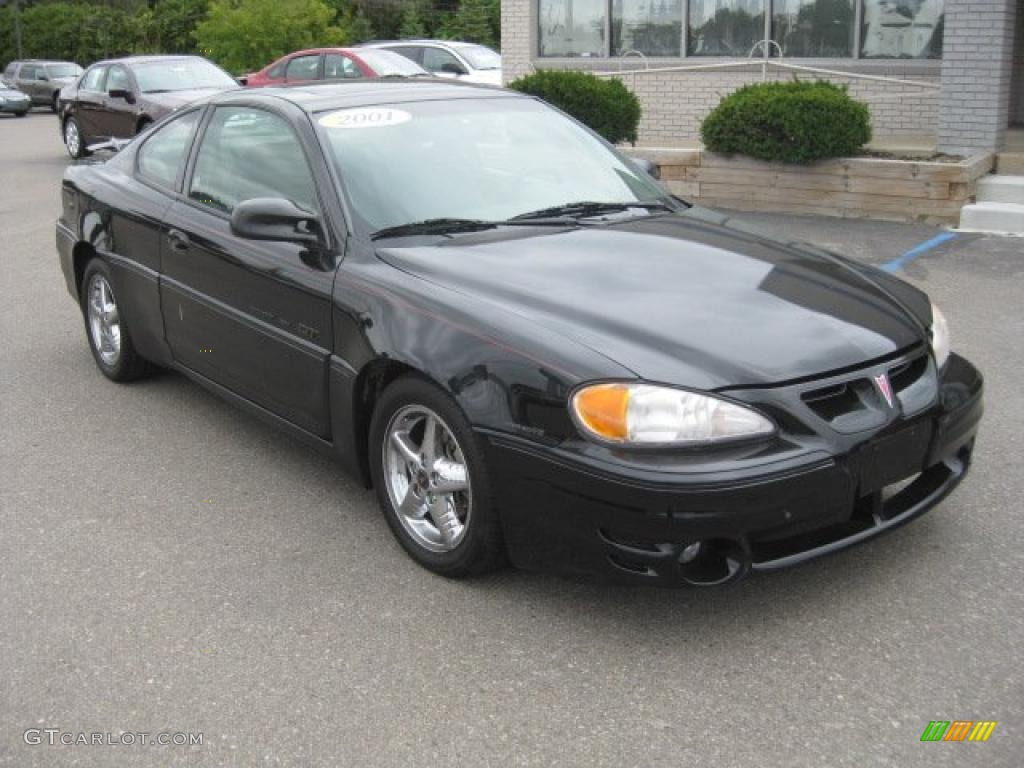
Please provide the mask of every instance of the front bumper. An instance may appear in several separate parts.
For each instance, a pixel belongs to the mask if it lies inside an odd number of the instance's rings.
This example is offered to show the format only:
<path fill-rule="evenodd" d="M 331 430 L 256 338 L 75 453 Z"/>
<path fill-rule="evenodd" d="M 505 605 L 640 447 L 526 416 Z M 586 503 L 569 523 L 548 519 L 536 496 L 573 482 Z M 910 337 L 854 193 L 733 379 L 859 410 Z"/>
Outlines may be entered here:
<path fill-rule="evenodd" d="M 735 580 L 752 571 L 771 571 L 789 567 L 859 544 L 909 522 L 935 506 L 961 482 L 969 469 L 977 429 L 983 412 L 981 375 L 970 363 L 954 354 L 945 368 L 934 405 L 908 419 L 898 419 L 858 441 L 845 441 L 842 453 L 813 450 L 758 468 L 737 470 L 737 463 L 724 461 L 714 470 L 693 475 L 641 471 L 634 465 L 599 464 L 559 447 L 544 447 L 504 435 L 487 434 L 489 464 L 510 559 L 519 567 L 666 585 L 713 585 Z"/>

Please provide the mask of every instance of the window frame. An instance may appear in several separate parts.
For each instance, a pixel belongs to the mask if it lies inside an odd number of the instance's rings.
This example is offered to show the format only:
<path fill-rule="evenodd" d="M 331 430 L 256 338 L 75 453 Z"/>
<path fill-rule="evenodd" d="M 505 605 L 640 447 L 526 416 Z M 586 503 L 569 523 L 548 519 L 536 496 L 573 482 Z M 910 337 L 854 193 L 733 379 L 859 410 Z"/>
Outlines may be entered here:
<path fill-rule="evenodd" d="M 109 65 L 105 64 L 98 64 L 86 70 L 79 81 L 78 89 L 86 91 L 88 93 L 96 93 L 101 94 L 105 93 L 105 87 L 108 71 L 109 73 Z M 101 72 L 97 89 L 86 87 L 86 80 L 91 72 L 96 70 Z"/>
<path fill-rule="evenodd" d="M 165 194 L 169 193 L 175 198 L 180 197 L 183 187 L 184 179 L 195 144 L 198 132 L 204 121 L 204 114 L 205 106 L 198 106 L 174 114 L 173 118 L 161 123 L 155 130 L 149 131 L 134 154 L 133 163 L 133 175 L 141 183 L 157 191 Z M 189 115 L 198 113 L 197 119 L 191 130 L 183 157 L 172 187 L 166 186 L 163 182 L 145 173 L 142 169 L 140 161 L 141 155 L 148 143 L 158 136 L 167 127 L 172 123 L 184 119 Z"/>
<path fill-rule="evenodd" d="M 323 79 L 324 65 L 324 57 L 322 52 L 316 52 L 312 53 L 302 53 L 289 58 L 284 68 L 283 81 L 286 83 L 299 83 L 314 82 Z M 300 59 L 313 58 L 317 59 L 317 64 L 316 69 L 312 78 L 298 78 L 292 79 L 289 74 L 289 70 L 293 63 Z"/>
<path fill-rule="evenodd" d="M 864 4 L 869 0 L 853 0 L 853 19 L 852 50 L 850 56 L 830 57 L 785 57 L 781 60 L 792 59 L 805 62 L 817 61 L 838 62 L 849 62 L 887 67 L 895 65 L 938 68 L 944 56 L 933 58 L 887 58 L 862 56 Z M 630 57 L 613 55 L 611 38 L 613 11 L 616 0 L 604 0 L 603 41 L 601 56 L 541 55 L 541 19 L 540 6 L 542 0 L 530 0 L 534 31 L 531 54 L 534 60 L 589 62 L 608 60 L 619 61 Z M 736 56 L 689 54 L 689 34 L 692 0 L 681 0 L 682 12 L 680 51 L 679 56 L 646 56 L 646 60 L 671 61 L 690 59 L 711 63 L 717 60 L 736 61 L 747 56 Z M 762 0 L 764 7 L 764 28 L 759 47 L 772 50 L 755 50 L 751 60 L 757 62 L 765 58 L 779 60 L 772 45 L 760 45 L 765 40 L 773 40 L 772 33 L 773 22 L 777 0 Z M 943 17 L 947 10 L 944 5 Z"/>
<path fill-rule="evenodd" d="M 246 102 L 230 102 L 207 105 L 199 108 L 205 110 L 193 135 L 191 148 L 177 195 L 179 200 L 195 209 L 216 217 L 230 223 L 232 213 L 225 212 L 192 198 L 189 193 L 200 153 L 211 123 L 218 109 L 245 109 L 265 112 L 281 120 L 293 134 L 303 154 L 307 169 L 312 179 L 317 209 L 314 213 L 320 217 L 325 232 L 331 229 L 328 223 L 328 207 L 309 148 L 301 133 L 287 115 L 261 104 Z M 333 234 L 327 234 L 328 239 L 333 242 L 335 238 Z"/>
<path fill-rule="evenodd" d="M 326 82 L 341 82 L 361 80 L 365 80 L 370 77 L 364 70 L 358 61 L 352 55 L 338 51 L 328 51 L 323 53 L 321 58 L 320 79 Z M 340 77 L 327 78 L 327 58 L 332 56 L 337 57 L 349 62 L 358 74 L 359 73 L 357 77 Z"/>
<path fill-rule="evenodd" d="M 126 89 L 136 95 L 138 89 L 133 74 L 128 66 L 117 63 L 113 63 L 107 67 L 107 71 L 103 83 L 103 89 L 100 93 L 109 94 L 110 88 L 110 78 L 112 73 L 116 70 L 121 70 L 125 74 L 128 86 Z"/>

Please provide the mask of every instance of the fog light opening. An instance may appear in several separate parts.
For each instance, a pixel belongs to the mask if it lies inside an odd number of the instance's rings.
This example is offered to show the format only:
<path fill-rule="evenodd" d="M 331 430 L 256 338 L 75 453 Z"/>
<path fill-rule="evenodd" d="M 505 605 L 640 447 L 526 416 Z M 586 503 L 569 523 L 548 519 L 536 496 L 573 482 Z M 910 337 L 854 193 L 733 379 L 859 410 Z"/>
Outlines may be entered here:
<path fill-rule="evenodd" d="M 725 539 L 713 539 L 694 542 L 687 545 L 682 549 L 678 562 L 681 577 L 686 583 L 697 586 L 713 586 L 736 580 L 746 573 L 750 566 L 750 557 L 739 541 Z"/>

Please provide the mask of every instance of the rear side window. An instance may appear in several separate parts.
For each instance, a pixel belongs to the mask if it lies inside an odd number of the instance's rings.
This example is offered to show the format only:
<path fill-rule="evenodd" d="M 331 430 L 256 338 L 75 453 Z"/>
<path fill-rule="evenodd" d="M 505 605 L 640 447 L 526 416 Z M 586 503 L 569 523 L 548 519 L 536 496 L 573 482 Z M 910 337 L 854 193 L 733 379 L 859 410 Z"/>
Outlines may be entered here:
<path fill-rule="evenodd" d="M 9 79 L 14 77 L 18 67 L 18 62 L 13 62 L 9 64 L 4 72 L 4 77 Z"/>
<path fill-rule="evenodd" d="M 193 133 L 198 122 L 200 111 L 196 110 L 184 114 L 161 127 L 148 138 L 139 150 L 137 158 L 138 171 L 144 178 L 169 189 L 175 188 L 179 172 L 187 155 Z"/>
<path fill-rule="evenodd" d="M 423 67 L 431 72 L 453 72 L 464 71 L 464 68 L 456 57 L 447 51 L 437 48 L 425 48 L 423 56 Z"/>
<path fill-rule="evenodd" d="M 88 71 L 81 82 L 80 88 L 84 90 L 93 91 L 101 91 L 106 71 L 106 67 L 95 67 Z"/>
<path fill-rule="evenodd" d="M 349 57 L 339 54 L 327 54 L 325 60 L 324 79 L 328 80 L 341 79 L 358 79 L 364 77 L 363 73 L 356 63 Z"/>
<path fill-rule="evenodd" d="M 267 75 L 268 77 L 276 79 L 283 78 L 285 69 L 287 62 L 282 61 L 276 64 L 268 70 Z"/>
<path fill-rule="evenodd" d="M 422 64 L 424 48 L 417 46 L 396 46 L 394 47 L 390 47 L 386 50 L 391 50 L 419 64 Z"/>
<path fill-rule="evenodd" d="M 318 211 L 314 179 L 297 135 L 282 117 L 266 111 L 245 107 L 218 107 L 203 136 L 188 194 L 192 200 L 223 213 L 230 213 L 239 203 L 256 198 L 284 198 L 310 212 Z"/>

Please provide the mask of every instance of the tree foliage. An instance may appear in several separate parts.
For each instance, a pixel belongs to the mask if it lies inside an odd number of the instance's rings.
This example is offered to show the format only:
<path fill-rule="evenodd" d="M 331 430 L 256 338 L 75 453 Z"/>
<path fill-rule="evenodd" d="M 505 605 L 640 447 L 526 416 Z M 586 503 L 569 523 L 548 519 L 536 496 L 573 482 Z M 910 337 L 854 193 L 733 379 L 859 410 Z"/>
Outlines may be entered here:
<path fill-rule="evenodd" d="M 344 44 L 347 36 L 343 28 L 332 25 L 335 20 L 331 9 L 320 0 L 212 0 L 206 19 L 196 27 L 196 38 L 200 52 L 216 61 L 227 70 L 238 73 L 259 68 L 291 51 L 319 46 Z"/>
<path fill-rule="evenodd" d="M 500 0 L 393 0 L 21 0 L 22 57 L 72 60 L 84 65 L 112 56 L 143 53 L 202 53 L 236 74 L 264 66 L 276 57 L 301 47 L 356 43 L 371 39 L 417 36 L 455 38 L 497 46 L 500 36 Z M 0 6 L 0 68 L 18 56 L 13 3 Z"/>

